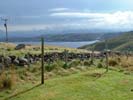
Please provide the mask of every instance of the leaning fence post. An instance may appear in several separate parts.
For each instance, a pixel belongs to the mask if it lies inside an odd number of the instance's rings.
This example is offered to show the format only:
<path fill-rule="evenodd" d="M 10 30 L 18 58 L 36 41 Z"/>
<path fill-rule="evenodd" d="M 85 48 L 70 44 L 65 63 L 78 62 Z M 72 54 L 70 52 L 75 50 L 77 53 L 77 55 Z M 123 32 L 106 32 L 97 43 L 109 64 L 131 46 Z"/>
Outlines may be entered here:
<path fill-rule="evenodd" d="M 41 84 L 44 84 L 44 37 L 42 37 L 41 40 L 41 51 L 42 55 L 41 53 L 42 57 L 40 58 L 42 58 L 41 67 Z"/>
<path fill-rule="evenodd" d="M 107 73 L 109 69 L 108 58 L 108 51 L 106 51 L 106 71 Z"/>

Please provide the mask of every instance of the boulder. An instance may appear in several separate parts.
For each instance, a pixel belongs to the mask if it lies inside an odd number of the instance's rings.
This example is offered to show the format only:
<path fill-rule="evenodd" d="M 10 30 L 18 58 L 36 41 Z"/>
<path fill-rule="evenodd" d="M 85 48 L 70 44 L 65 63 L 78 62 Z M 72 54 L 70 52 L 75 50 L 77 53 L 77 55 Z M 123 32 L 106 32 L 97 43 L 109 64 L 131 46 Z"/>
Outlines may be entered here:
<path fill-rule="evenodd" d="M 19 65 L 19 60 L 17 59 L 16 58 L 13 62 L 13 64 L 18 65 Z"/>
<path fill-rule="evenodd" d="M 15 48 L 15 50 L 20 50 L 25 48 L 27 46 L 24 44 L 18 44 Z"/>
<path fill-rule="evenodd" d="M 18 58 L 19 62 L 19 64 L 20 66 L 29 65 L 29 63 L 28 59 L 24 58 Z"/>
<path fill-rule="evenodd" d="M 16 58 L 16 56 L 9 56 L 11 58 L 12 64 Z"/>

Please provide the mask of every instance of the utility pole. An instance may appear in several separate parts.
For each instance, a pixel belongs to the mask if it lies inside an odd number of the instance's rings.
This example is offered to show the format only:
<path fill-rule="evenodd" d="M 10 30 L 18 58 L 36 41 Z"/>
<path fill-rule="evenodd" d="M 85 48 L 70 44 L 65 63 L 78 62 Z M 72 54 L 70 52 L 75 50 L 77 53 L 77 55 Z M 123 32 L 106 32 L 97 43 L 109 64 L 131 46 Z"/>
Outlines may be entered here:
<path fill-rule="evenodd" d="M 7 23 L 8 19 L 4 18 L 6 19 L 3 18 L 2 19 L 5 23 L 4 22 L 4 26 L 6 30 L 6 40 L 4 41 L 8 42 L 8 36 Z"/>
<path fill-rule="evenodd" d="M 42 58 L 42 62 L 41 71 L 41 84 L 44 84 L 44 37 L 42 35 L 41 42 L 42 42 L 41 45 Z"/>
<path fill-rule="evenodd" d="M 92 46 L 91 57 L 91 64 L 94 64 L 94 46 Z"/>

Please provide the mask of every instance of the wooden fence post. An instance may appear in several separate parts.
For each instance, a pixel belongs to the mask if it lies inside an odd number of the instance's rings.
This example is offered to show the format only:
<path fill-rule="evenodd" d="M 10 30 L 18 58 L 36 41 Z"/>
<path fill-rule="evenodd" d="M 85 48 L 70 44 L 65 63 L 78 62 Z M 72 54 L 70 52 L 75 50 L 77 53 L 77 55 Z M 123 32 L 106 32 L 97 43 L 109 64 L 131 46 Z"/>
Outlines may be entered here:
<path fill-rule="evenodd" d="M 109 60 L 108 55 L 109 57 L 108 52 L 108 40 L 105 40 L 105 44 L 106 56 L 106 72 L 108 72 L 109 68 Z"/>
<path fill-rule="evenodd" d="M 41 51 L 42 55 L 41 59 L 42 57 L 42 61 L 41 64 L 42 62 L 41 67 L 41 84 L 44 84 L 44 37 L 42 37 L 41 40 Z"/>
<path fill-rule="evenodd" d="M 94 64 L 94 46 L 92 46 L 91 57 L 91 64 Z"/>
<path fill-rule="evenodd" d="M 65 49 L 64 51 L 65 59 L 65 64 L 67 64 L 68 60 L 68 50 Z"/>
<path fill-rule="evenodd" d="M 108 51 L 106 51 L 106 71 L 107 73 L 109 69 L 108 58 Z"/>

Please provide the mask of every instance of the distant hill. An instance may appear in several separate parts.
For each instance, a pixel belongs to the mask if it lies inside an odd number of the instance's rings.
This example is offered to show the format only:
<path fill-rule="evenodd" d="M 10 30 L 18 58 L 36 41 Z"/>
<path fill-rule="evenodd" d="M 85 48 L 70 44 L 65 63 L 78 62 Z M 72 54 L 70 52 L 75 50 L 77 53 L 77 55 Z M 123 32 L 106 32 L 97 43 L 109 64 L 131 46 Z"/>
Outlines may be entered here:
<path fill-rule="evenodd" d="M 130 50 L 128 51 L 133 51 L 133 31 L 125 33 L 124 33 L 113 38 L 107 40 L 108 42 L 107 41 L 108 45 L 108 49 L 113 50 L 121 51 L 125 51 Z M 82 47 L 79 48 L 81 49 L 85 49 L 92 50 L 94 47 L 94 50 L 99 51 L 103 51 L 105 48 L 105 41 L 103 41 L 90 45 L 86 45 Z"/>
<path fill-rule="evenodd" d="M 93 34 L 95 33 L 69 33 L 67 34 L 61 34 L 51 35 L 47 35 L 45 36 L 44 34 L 44 38 L 49 41 L 58 41 L 58 42 L 62 41 L 66 42 L 67 41 L 71 42 L 84 41 L 93 41 L 99 38 L 102 34 L 98 33 Z"/>
<path fill-rule="evenodd" d="M 102 40 L 106 38 L 107 39 L 112 38 L 116 36 L 120 36 L 118 35 L 122 34 L 122 32 L 116 33 L 117 32 L 110 33 L 106 32 L 108 33 L 94 32 L 96 33 L 89 31 L 88 32 L 86 31 L 81 30 L 78 32 L 65 31 L 57 33 L 56 34 L 56 30 L 55 32 L 51 32 L 51 31 L 44 33 L 46 32 L 42 30 L 36 31 L 36 30 L 34 31 L 27 31 L 21 32 L 23 31 L 17 32 L 9 32 L 9 41 L 12 42 L 27 42 L 36 41 L 40 41 L 40 37 L 43 35 L 45 39 L 46 42 L 72 42 L 87 41 Z M 0 32 L 0 41 L 5 41 L 5 32 L 1 31 Z M 98 31 L 97 29 L 96 31 Z"/>
<path fill-rule="evenodd" d="M 26 41 L 24 42 L 33 41 L 40 41 L 40 37 L 43 36 L 44 36 L 45 40 L 45 41 L 50 42 L 48 41 L 53 42 L 69 42 L 67 41 L 71 42 L 84 41 L 93 41 L 97 39 L 103 35 L 102 33 L 60 33 L 52 34 L 44 33 L 41 31 L 36 31 L 34 32 L 28 33 L 24 32 L 24 33 L 21 32 L 16 35 L 16 33 L 9 33 L 9 41 L 12 42 L 21 42 Z M 5 34 L 3 33 L 1 33 L 0 41 L 4 41 L 5 39 Z"/>

